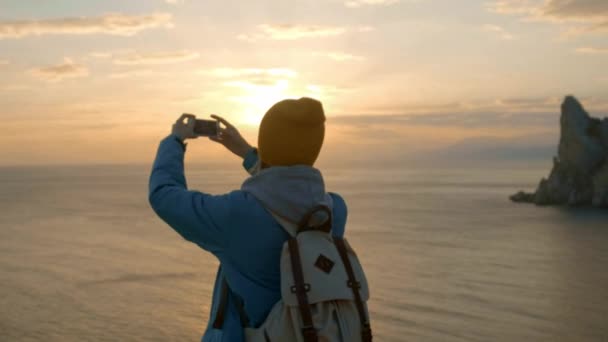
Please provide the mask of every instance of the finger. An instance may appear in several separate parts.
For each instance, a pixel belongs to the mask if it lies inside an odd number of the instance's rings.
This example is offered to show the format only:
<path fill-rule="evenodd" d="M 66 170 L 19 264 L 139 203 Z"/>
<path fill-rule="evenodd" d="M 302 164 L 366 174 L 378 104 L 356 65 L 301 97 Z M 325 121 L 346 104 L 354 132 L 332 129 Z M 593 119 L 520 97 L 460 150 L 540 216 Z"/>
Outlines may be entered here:
<path fill-rule="evenodd" d="M 229 131 L 227 128 L 224 128 L 220 127 L 220 129 L 218 131 L 218 135 L 228 135 Z"/>
<path fill-rule="evenodd" d="M 231 125 L 228 121 L 221 117 L 213 114 L 210 116 L 222 124 L 225 127 L 222 127 L 220 124 L 220 128 L 228 127 L 231 127 Z"/>
<path fill-rule="evenodd" d="M 176 121 L 176 124 L 181 123 L 179 124 L 183 124 L 185 117 L 186 119 L 186 114 L 182 114 Z"/>
<path fill-rule="evenodd" d="M 209 136 L 209 139 L 216 142 L 221 143 L 222 143 L 222 139 L 218 137 L 214 136 Z"/>
<path fill-rule="evenodd" d="M 183 113 L 179 118 L 177 121 L 180 122 L 184 122 L 182 121 L 186 118 L 194 118 L 196 117 L 192 114 L 187 113 Z"/>
<path fill-rule="evenodd" d="M 193 130 L 196 122 L 196 118 L 194 115 L 185 113 L 181 116 L 186 120 L 184 124 L 182 120 L 182 122 L 186 127 Z"/>
<path fill-rule="evenodd" d="M 212 114 L 211 117 L 217 120 L 223 124 L 227 127 L 233 127 L 227 120 L 222 117 L 218 116 L 219 115 Z"/>

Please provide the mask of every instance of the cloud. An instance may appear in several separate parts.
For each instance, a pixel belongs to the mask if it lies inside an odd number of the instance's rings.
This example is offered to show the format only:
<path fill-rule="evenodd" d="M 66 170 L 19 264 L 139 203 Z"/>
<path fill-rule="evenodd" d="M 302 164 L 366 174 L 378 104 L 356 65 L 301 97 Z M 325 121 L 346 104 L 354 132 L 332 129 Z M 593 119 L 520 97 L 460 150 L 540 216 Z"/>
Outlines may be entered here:
<path fill-rule="evenodd" d="M 108 52 L 92 52 L 88 54 L 90 55 L 89 56 L 96 58 L 101 58 L 99 59 L 108 58 L 112 57 L 112 53 Z"/>
<path fill-rule="evenodd" d="M 197 73 L 217 78 L 224 79 L 223 85 L 231 87 L 245 88 L 248 89 L 262 87 L 283 87 L 288 83 L 287 79 L 296 78 L 298 74 L 296 71 L 286 68 L 231 68 L 226 67 L 222 68 L 217 68 L 209 70 L 202 70 Z"/>
<path fill-rule="evenodd" d="M 258 78 L 250 78 L 242 80 L 234 80 L 228 81 L 221 83 L 225 86 L 229 87 L 233 87 L 245 89 L 253 89 L 268 88 L 268 87 L 285 89 L 285 88 L 289 87 L 289 81 L 284 79 L 280 79 L 265 77 Z"/>
<path fill-rule="evenodd" d="M 305 38 L 324 37 L 340 35 L 346 32 L 346 29 L 342 27 L 310 25 L 296 25 L 284 24 L 274 25 L 264 24 L 259 26 L 259 29 L 271 39 L 278 40 L 291 40 Z"/>
<path fill-rule="evenodd" d="M 604 0 L 503 0 L 499 1 L 494 1 L 486 5 L 489 11 L 501 14 L 514 15 L 520 15 L 527 21 L 540 21 L 551 22 L 571 26 L 566 32 L 567 36 L 589 33 L 603 33 L 608 32 L 608 1 Z M 573 27 L 570 25 L 577 25 Z"/>
<path fill-rule="evenodd" d="M 563 35 L 563 36 L 567 37 L 576 36 L 584 34 L 597 34 L 608 33 L 608 16 L 606 22 L 589 25 L 582 25 L 568 29 Z"/>
<path fill-rule="evenodd" d="M 581 47 L 576 49 L 576 52 L 580 54 L 608 54 L 608 48 L 587 47 L 586 47 Z"/>
<path fill-rule="evenodd" d="M 504 14 L 532 14 L 538 10 L 539 4 L 538 0 L 504 0 L 502 1 L 497 1 L 486 3 L 486 8 L 490 11 L 495 13 Z"/>
<path fill-rule="evenodd" d="M 152 76 L 156 76 L 154 77 L 163 76 L 167 74 L 163 72 L 162 72 L 144 69 L 145 70 L 134 70 L 123 72 L 116 73 L 112 73 L 108 76 L 114 79 L 137 78 Z"/>
<path fill-rule="evenodd" d="M 365 58 L 361 56 L 340 52 L 314 52 L 313 55 L 316 56 L 326 57 L 335 61 L 343 62 L 344 61 L 361 61 L 365 60 Z"/>
<path fill-rule="evenodd" d="M 160 52 L 140 54 L 141 53 L 133 53 L 114 59 L 112 63 L 119 65 L 145 65 L 168 64 L 174 64 L 193 60 L 199 58 L 200 54 L 196 52 L 184 50 L 185 51 L 178 51 Z"/>
<path fill-rule="evenodd" d="M 518 113 L 522 112 L 535 113 L 550 112 L 559 109 L 560 102 L 560 98 L 556 97 L 524 97 L 520 98 L 506 98 L 481 101 L 481 100 L 465 102 L 454 102 L 431 104 L 419 103 L 409 103 L 397 105 L 368 107 L 365 111 L 370 114 L 383 114 L 402 113 L 414 115 L 425 114 L 448 113 Z M 587 103 L 590 99 L 582 99 Z"/>
<path fill-rule="evenodd" d="M 344 2 L 344 6 L 351 8 L 358 8 L 364 6 L 369 6 L 378 5 L 385 6 L 395 4 L 401 1 L 399 0 L 349 0 Z"/>
<path fill-rule="evenodd" d="M 389 127 L 410 126 L 428 126 L 447 127 L 470 128 L 505 127 L 551 127 L 558 121 L 559 117 L 557 113 L 525 113 L 517 114 L 498 112 L 447 112 L 443 113 L 409 114 L 377 115 L 353 115 L 335 116 L 330 119 L 332 123 L 354 126 L 385 125 Z"/>
<path fill-rule="evenodd" d="M 0 66 L 5 65 L 11 64 L 9 63 L 11 62 L 5 59 L 0 59 Z"/>
<path fill-rule="evenodd" d="M 89 71 L 85 66 L 74 63 L 71 59 L 65 58 L 63 63 L 56 65 L 47 66 L 28 70 L 29 74 L 40 79 L 51 82 L 58 82 L 64 79 L 69 78 L 76 78 L 85 77 L 89 75 Z"/>
<path fill-rule="evenodd" d="M 421 104 L 409 104 L 380 108 L 368 108 L 367 113 L 362 115 L 348 115 L 332 117 L 332 121 L 352 125 L 359 125 L 384 124 L 392 126 L 416 125 L 467 128 L 516 127 L 552 127 L 559 123 L 561 97 L 524 97 L 522 98 L 505 98 L 493 100 L 467 103 Z M 579 99 L 589 113 L 595 116 L 601 116 L 608 108 L 608 98 L 584 97 Z"/>
<path fill-rule="evenodd" d="M 357 32 L 365 33 L 366 32 L 370 32 L 375 30 L 375 27 L 371 26 L 361 26 L 356 29 Z"/>
<path fill-rule="evenodd" d="M 129 54 L 134 54 L 136 50 L 130 49 L 117 49 L 119 50 L 105 51 L 94 51 L 89 53 L 88 56 L 95 58 L 102 59 L 106 59 L 119 56 L 123 56 Z"/>
<path fill-rule="evenodd" d="M 606 20 L 606 21 L 598 24 L 589 26 L 586 31 L 589 32 L 608 32 L 608 16 Z"/>
<path fill-rule="evenodd" d="M 353 90 L 353 88 L 333 85 L 308 84 L 305 88 L 308 91 L 316 95 L 319 94 L 323 94 L 323 96 L 332 96 L 343 93 L 349 92 Z"/>
<path fill-rule="evenodd" d="M 482 29 L 487 32 L 495 33 L 500 39 L 505 40 L 513 40 L 514 36 L 503 28 L 499 26 L 495 25 L 485 24 L 487 25 L 483 25 Z"/>
<path fill-rule="evenodd" d="M 278 40 L 294 40 L 308 38 L 321 38 L 341 35 L 347 32 L 346 27 L 332 26 L 310 25 L 280 24 L 263 24 L 256 26 L 259 32 L 252 35 L 242 34 L 236 37 L 239 39 L 254 42 L 261 39 Z"/>
<path fill-rule="evenodd" d="M 514 97 L 497 99 L 494 103 L 497 107 L 498 110 L 504 109 L 512 111 L 521 111 L 519 110 L 540 112 L 545 111 L 559 111 L 563 98 L 555 96 L 553 97 Z M 580 98 L 580 100 L 586 102 L 591 100 L 587 98 Z"/>
<path fill-rule="evenodd" d="M 108 14 L 94 17 L 72 17 L 55 19 L 33 20 L 4 21 L 0 22 L 0 39 L 16 39 L 34 35 L 34 36 L 47 35 L 74 35 L 97 34 L 106 34 L 126 36 L 134 35 L 143 30 L 160 27 L 171 27 L 171 23 L 172 15 L 168 13 L 154 13 L 142 15 Z"/>
<path fill-rule="evenodd" d="M 222 78 L 249 77 L 269 76 L 278 77 L 282 77 L 293 78 L 297 76 L 297 72 L 291 69 L 285 68 L 270 68 L 266 69 L 260 68 L 231 68 L 225 67 L 223 68 L 217 68 L 209 70 L 203 70 L 198 72 L 201 74 L 206 74 Z"/>
<path fill-rule="evenodd" d="M 18 84 L 9 84 L 11 85 L 7 85 L 0 87 L 0 89 L 3 91 L 20 91 L 29 90 L 33 88 L 31 87 L 26 85 Z"/>
<path fill-rule="evenodd" d="M 369 107 L 364 110 L 371 114 L 388 114 L 399 113 L 416 114 L 431 113 L 456 112 L 470 110 L 479 106 L 479 104 L 471 104 L 455 102 L 448 103 L 426 104 L 423 103 L 419 104 L 415 103 L 399 104 L 384 105 Z"/>
<path fill-rule="evenodd" d="M 240 40 L 246 41 L 252 43 L 257 41 L 258 40 L 263 38 L 261 35 L 257 34 L 238 34 L 236 38 Z"/>
<path fill-rule="evenodd" d="M 542 15 L 549 17 L 568 19 L 574 19 L 587 20 L 590 18 L 599 18 L 603 20 L 608 16 L 608 2 L 605 0 L 548 0 L 544 4 L 540 9 Z"/>

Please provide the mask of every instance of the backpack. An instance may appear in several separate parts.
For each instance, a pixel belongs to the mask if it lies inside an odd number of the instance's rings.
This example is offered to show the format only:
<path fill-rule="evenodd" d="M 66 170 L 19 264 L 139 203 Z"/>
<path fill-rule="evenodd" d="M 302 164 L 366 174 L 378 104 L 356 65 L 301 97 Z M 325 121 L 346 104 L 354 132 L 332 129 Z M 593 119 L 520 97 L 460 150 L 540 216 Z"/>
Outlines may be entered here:
<path fill-rule="evenodd" d="M 280 263 L 281 279 L 281 299 L 273 307 L 264 322 L 257 328 L 250 327 L 240 299 L 236 300 L 247 342 L 291 341 L 300 342 L 372 342 L 372 334 L 366 302 L 369 298 L 369 290 L 366 278 L 361 265 L 354 251 L 344 238 L 339 238 L 331 236 L 332 212 L 326 205 L 316 206 L 306 214 L 298 226 L 271 212 L 276 220 L 291 236 L 283 245 Z M 229 288 L 227 283 L 224 279 L 218 313 L 213 327 L 221 329 Z M 329 217 L 320 226 L 309 226 L 310 219 L 319 211 L 325 212 Z"/>

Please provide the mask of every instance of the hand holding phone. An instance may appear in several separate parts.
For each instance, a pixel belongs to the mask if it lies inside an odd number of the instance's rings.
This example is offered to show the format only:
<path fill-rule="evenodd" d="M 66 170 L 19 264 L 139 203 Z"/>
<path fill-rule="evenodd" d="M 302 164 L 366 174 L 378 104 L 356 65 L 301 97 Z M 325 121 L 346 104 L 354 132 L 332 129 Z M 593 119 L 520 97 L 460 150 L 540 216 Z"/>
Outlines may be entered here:
<path fill-rule="evenodd" d="M 192 114 L 184 113 L 175 122 L 172 127 L 172 134 L 176 136 L 183 141 L 190 138 L 197 138 L 196 134 L 193 131 L 195 123 L 195 116 Z"/>
<path fill-rule="evenodd" d="M 197 138 L 201 136 L 211 137 L 218 137 L 220 131 L 219 122 L 216 120 L 208 120 L 196 119 L 195 114 L 183 113 L 180 117 L 174 124 L 171 132 L 182 140 Z"/>
<path fill-rule="evenodd" d="M 239 157 L 244 158 L 247 152 L 252 148 L 233 125 L 225 119 L 217 115 L 211 115 L 211 117 L 215 119 L 220 123 L 224 125 L 224 127 L 221 127 L 218 135 L 214 137 L 210 137 L 210 140 L 214 141 L 223 145 L 230 151 Z"/>
<path fill-rule="evenodd" d="M 209 137 L 209 139 L 225 146 L 230 151 L 243 159 L 247 152 L 252 148 L 233 125 L 223 118 L 217 115 L 210 115 L 214 120 L 197 119 L 193 114 L 184 113 L 176 122 L 173 126 L 173 134 L 177 136 L 182 140 L 189 138 L 197 138 L 201 136 Z M 220 128 L 220 123 L 225 126 Z"/>

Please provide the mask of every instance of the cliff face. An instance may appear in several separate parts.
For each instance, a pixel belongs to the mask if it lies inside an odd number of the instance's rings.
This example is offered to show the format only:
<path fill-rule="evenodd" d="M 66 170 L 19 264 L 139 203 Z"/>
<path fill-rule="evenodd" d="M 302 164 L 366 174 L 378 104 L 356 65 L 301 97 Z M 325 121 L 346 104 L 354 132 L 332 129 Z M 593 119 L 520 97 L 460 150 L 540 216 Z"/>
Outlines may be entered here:
<path fill-rule="evenodd" d="M 518 202 L 529 202 L 541 205 L 592 205 L 598 207 L 608 207 L 608 117 L 602 120 L 591 117 L 574 97 L 568 95 L 561 106 L 561 118 L 560 123 L 561 133 L 558 150 L 558 156 L 554 158 L 553 167 L 548 178 L 542 178 L 535 193 L 520 192 L 511 196 L 511 200 Z"/>

